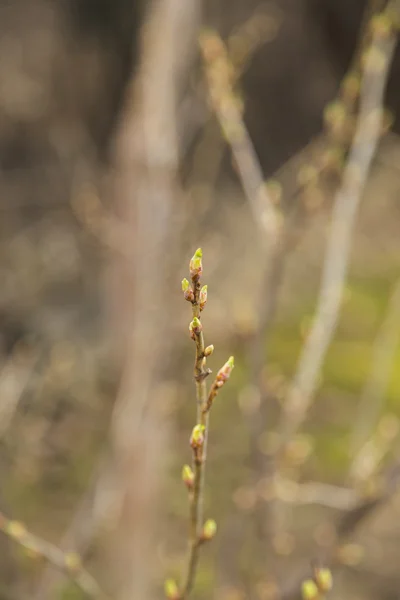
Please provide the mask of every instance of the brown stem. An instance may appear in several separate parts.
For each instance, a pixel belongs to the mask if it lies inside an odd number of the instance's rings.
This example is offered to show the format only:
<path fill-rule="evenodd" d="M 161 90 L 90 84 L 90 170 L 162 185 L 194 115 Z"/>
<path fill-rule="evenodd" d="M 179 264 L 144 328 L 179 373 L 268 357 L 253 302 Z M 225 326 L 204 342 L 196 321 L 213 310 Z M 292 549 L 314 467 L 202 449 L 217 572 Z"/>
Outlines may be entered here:
<path fill-rule="evenodd" d="M 199 452 L 194 452 L 193 468 L 194 476 L 193 492 L 190 501 L 190 541 L 187 571 L 184 583 L 182 587 L 182 598 L 188 597 L 194 585 L 199 553 L 201 529 L 203 520 L 203 503 L 205 472 L 205 468 L 207 452 L 209 414 L 203 410 L 207 403 L 207 393 L 206 378 L 209 372 L 205 368 L 205 361 L 204 352 L 205 348 L 203 331 L 195 335 L 196 349 L 194 372 L 194 376 L 196 391 L 197 413 L 197 424 L 204 426 L 204 441 Z M 193 278 L 193 284 L 194 300 L 192 303 L 192 310 L 193 318 L 198 318 L 200 321 L 200 307 L 199 300 L 201 288 L 199 278 Z"/>
<path fill-rule="evenodd" d="M 46 560 L 53 566 L 60 570 L 74 582 L 87 596 L 95 598 L 106 598 L 105 594 L 101 590 L 97 582 L 82 566 L 79 555 L 73 552 L 65 552 L 56 546 L 34 535 L 28 531 L 22 523 L 8 519 L 3 513 L 0 513 L 0 530 L 6 535 L 35 556 Z"/>

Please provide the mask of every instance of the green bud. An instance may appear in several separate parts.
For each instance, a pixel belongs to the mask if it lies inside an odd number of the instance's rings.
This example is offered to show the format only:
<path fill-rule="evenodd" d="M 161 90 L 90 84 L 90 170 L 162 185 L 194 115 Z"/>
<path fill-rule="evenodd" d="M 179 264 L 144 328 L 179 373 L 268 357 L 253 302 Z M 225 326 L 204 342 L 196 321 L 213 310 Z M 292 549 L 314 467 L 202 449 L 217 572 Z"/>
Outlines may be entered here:
<path fill-rule="evenodd" d="M 318 587 L 321 592 L 326 593 L 332 589 L 333 581 L 332 575 L 331 571 L 327 568 L 316 568 L 314 574 L 315 580 Z"/>
<path fill-rule="evenodd" d="M 219 371 L 216 378 L 217 382 L 224 382 L 229 378 L 234 367 L 234 358 L 232 355 Z"/>
<path fill-rule="evenodd" d="M 211 356 L 212 355 L 214 351 L 214 346 L 212 345 L 210 345 L 206 347 L 204 351 L 204 356 L 207 357 Z"/>
<path fill-rule="evenodd" d="M 201 289 L 199 299 L 199 304 L 200 310 L 201 312 L 204 308 L 207 302 L 207 285 L 204 285 Z"/>
<path fill-rule="evenodd" d="M 75 552 L 69 552 L 65 554 L 64 559 L 65 565 L 68 570 L 72 572 L 76 572 L 80 570 L 82 566 L 82 564 L 80 556 Z"/>
<path fill-rule="evenodd" d="M 178 588 L 176 583 L 173 579 L 169 579 L 165 581 L 164 588 L 165 595 L 168 600 L 179 600 L 180 596 Z"/>
<path fill-rule="evenodd" d="M 376 15 L 372 18 L 370 23 L 372 32 L 375 36 L 381 39 L 387 39 L 393 31 L 393 22 L 389 15 L 383 13 Z"/>
<path fill-rule="evenodd" d="M 193 429 L 190 440 L 190 445 L 191 443 L 192 448 L 196 449 L 201 448 L 204 442 L 204 436 L 205 426 L 200 424 L 197 424 Z"/>
<path fill-rule="evenodd" d="M 18 521 L 9 521 L 6 526 L 6 533 L 11 537 L 16 540 L 21 540 L 27 533 L 27 531 L 24 524 Z"/>
<path fill-rule="evenodd" d="M 202 263 L 202 252 L 201 248 L 198 248 L 195 253 L 191 259 L 189 264 L 190 274 L 191 278 L 197 280 L 201 275 L 203 270 Z"/>
<path fill-rule="evenodd" d="M 182 290 L 184 294 L 185 299 L 188 301 L 193 302 L 194 300 L 194 294 L 189 282 L 185 277 L 182 281 Z"/>
<path fill-rule="evenodd" d="M 202 330 L 202 325 L 200 321 L 197 317 L 194 317 L 189 326 L 189 330 L 191 334 L 192 339 L 195 339 L 196 335 L 199 335 Z"/>
<path fill-rule="evenodd" d="M 201 539 L 204 541 L 208 541 L 214 538 L 216 534 L 217 530 L 217 525 L 214 519 L 208 519 L 205 523 L 202 530 Z"/>
<path fill-rule="evenodd" d="M 184 465 L 182 469 L 182 480 L 188 488 L 189 489 L 193 488 L 194 478 L 194 474 L 192 468 L 188 465 Z"/>
<path fill-rule="evenodd" d="M 303 600 L 317 600 L 319 597 L 319 592 L 318 588 L 316 584 L 312 579 L 307 579 L 309 580 L 305 580 L 302 584 L 302 596 Z"/>

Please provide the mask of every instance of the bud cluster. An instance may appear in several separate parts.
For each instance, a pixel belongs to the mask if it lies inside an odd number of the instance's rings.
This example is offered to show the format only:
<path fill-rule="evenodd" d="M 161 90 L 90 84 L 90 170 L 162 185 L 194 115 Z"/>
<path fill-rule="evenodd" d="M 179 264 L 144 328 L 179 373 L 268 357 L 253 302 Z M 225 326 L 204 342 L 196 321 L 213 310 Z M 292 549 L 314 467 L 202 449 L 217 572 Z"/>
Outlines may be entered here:
<path fill-rule="evenodd" d="M 205 380 L 211 371 L 206 365 L 208 357 L 213 354 L 214 345 L 204 346 L 203 327 L 200 318 L 200 314 L 206 306 L 208 292 L 207 285 L 201 285 L 201 276 L 203 272 L 202 257 L 202 249 L 198 248 L 189 262 L 190 279 L 183 278 L 181 286 L 184 298 L 192 304 L 192 320 L 189 325 L 190 336 L 196 342 L 196 356 L 194 370 L 194 379 L 196 383 L 197 401 L 200 408 L 197 423 L 191 432 L 190 443 L 193 453 L 193 468 L 187 464 L 182 467 L 181 478 L 188 491 L 188 495 L 191 506 L 191 538 L 189 564 L 194 566 L 190 568 L 185 579 L 179 588 L 174 579 L 166 580 L 164 586 L 165 595 L 168 600 L 182 600 L 187 597 L 192 587 L 195 573 L 196 555 L 201 544 L 213 539 L 217 531 L 217 525 L 213 519 L 207 519 L 201 527 L 202 517 L 201 502 L 202 502 L 204 474 L 204 464 L 206 457 L 206 445 L 208 426 L 208 412 L 213 398 L 219 389 L 229 377 L 234 366 L 234 360 L 232 356 L 219 371 L 215 381 L 211 387 L 210 394 L 207 400 L 207 389 Z"/>

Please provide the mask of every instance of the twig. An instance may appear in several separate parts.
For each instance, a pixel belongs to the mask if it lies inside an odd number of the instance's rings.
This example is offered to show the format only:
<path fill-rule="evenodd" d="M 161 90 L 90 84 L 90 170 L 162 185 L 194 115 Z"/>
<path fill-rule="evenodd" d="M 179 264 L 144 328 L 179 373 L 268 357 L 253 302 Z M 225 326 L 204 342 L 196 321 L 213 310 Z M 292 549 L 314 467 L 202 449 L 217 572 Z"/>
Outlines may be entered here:
<path fill-rule="evenodd" d="M 132 231 L 127 252 L 131 260 L 116 255 L 109 286 L 110 304 L 115 307 L 113 327 L 124 366 L 111 423 L 112 455 L 119 499 L 109 543 L 105 549 L 108 555 L 115 599 L 150 598 L 155 554 L 156 516 L 164 470 L 163 462 L 168 448 L 168 425 L 161 413 L 159 387 L 166 374 L 172 349 L 171 322 L 165 318 L 165 308 L 168 304 L 169 289 L 166 284 L 171 256 L 175 251 L 177 237 L 172 222 L 175 204 L 180 192 L 177 175 L 179 158 L 176 121 L 179 91 L 187 79 L 191 58 L 195 56 L 197 30 L 200 13 L 200 1 L 184 3 L 179 0 L 157 0 L 145 4 L 149 7 L 141 37 L 141 62 L 127 90 L 125 111 L 121 119 L 117 143 L 115 172 L 117 213 Z"/>
<path fill-rule="evenodd" d="M 299 157 L 311 151 L 312 157 L 302 161 L 302 167 L 296 168 L 297 174 L 296 188 L 293 192 L 293 199 L 301 193 L 306 210 L 310 194 L 320 183 L 323 176 L 335 173 L 337 175 L 342 174 L 345 163 L 344 158 L 349 151 L 354 133 L 355 120 L 357 107 L 360 97 L 360 88 L 363 54 L 371 42 L 371 19 L 378 14 L 385 6 L 387 0 L 369 0 L 365 9 L 360 30 L 360 39 L 348 70 L 343 80 L 335 99 L 324 108 L 324 131 L 295 157 L 294 161 L 299 162 Z M 312 209 L 316 208 L 313 203 Z"/>
<path fill-rule="evenodd" d="M 196 346 L 194 370 L 194 377 L 196 389 L 197 417 L 197 423 L 192 432 L 190 442 L 193 453 L 193 471 L 187 464 L 183 467 L 182 478 L 189 491 L 190 513 L 190 532 L 188 558 L 186 573 L 180 589 L 173 580 L 167 580 L 165 586 L 166 597 L 170 600 L 183 600 L 188 598 L 194 586 L 200 548 L 203 543 L 213 538 L 216 532 L 216 522 L 208 519 L 203 525 L 203 501 L 209 422 L 209 412 L 218 393 L 229 377 L 234 366 L 234 361 L 232 356 L 219 371 L 207 394 L 206 378 L 211 374 L 211 370 L 206 367 L 207 358 L 212 355 L 214 349 L 212 345 L 205 347 L 201 314 L 207 302 L 207 286 L 201 286 L 201 277 L 203 270 L 201 249 L 199 248 L 190 261 L 190 283 L 186 278 L 182 282 L 182 288 L 185 299 L 192 304 L 192 320 L 189 327 L 190 335 L 195 342 Z"/>
<path fill-rule="evenodd" d="M 186 580 L 182 587 L 183 593 L 182 598 L 188 596 L 194 583 L 196 569 L 199 553 L 199 543 L 203 518 L 203 497 L 208 437 L 209 413 L 203 410 L 207 403 L 207 393 L 206 378 L 210 371 L 205 369 L 205 358 L 204 354 L 205 348 L 203 331 L 201 326 L 192 329 L 196 346 L 194 370 L 194 376 L 196 391 L 197 413 L 197 422 L 203 430 L 203 438 L 201 452 L 196 452 L 195 446 L 193 464 L 194 477 L 193 490 L 191 494 L 190 511 L 190 548 Z M 200 298 L 201 290 L 200 277 L 201 271 L 196 271 L 195 264 L 191 272 L 192 290 L 193 294 L 192 309 L 193 322 L 200 321 Z M 200 256 L 196 257 L 201 260 L 201 252 L 197 251 Z"/>
<path fill-rule="evenodd" d="M 290 480 L 279 479 L 276 483 L 275 495 L 277 499 L 289 504 L 302 505 L 315 504 L 344 511 L 348 511 L 359 505 L 360 499 L 359 495 L 353 490 L 348 488 L 317 482 L 307 482 L 300 484 Z"/>
<path fill-rule="evenodd" d="M 331 565 L 337 563 L 337 552 L 341 545 L 348 539 L 379 509 L 386 505 L 398 490 L 400 479 L 400 465 L 398 462 L 385 472 L 380 488 L 375 495 L 365 499 L 361 499 L 355 506 L 338 520 L 336 527 L 336 535 L 334 540 L 327 549 L 322 557 L 318 558 L 326 565 Z M 308 574 L 309 569 L 308 564 L 305 569 L 287 579 L 281 589 L 280 598 L 283 600 L 301 600 L 301 583 Z"/>
<path fill-rule="evenodd" d="M 389 301 L 387 313 L 376 337 L 373 348 L 371 373 L 364 387 L 359 403 L 351 443 L 351 454 L 358 453 L 367 442 L 376 424 L 385 396 L 385 392 L 393 363 L 395 353 L 400 337 L 400 280 L 395 285 Z"/>
<path fill-rule="evenodd" d="M 315 389 L 318 375 L 328 347 L 335 330 L 340 307 L 355 219 L 381 130 L 382 106 L 385 86 L 396 43 L 396 36 L 393 29 L 383 36 L 374 31 L 370 48 L 366 51 L 361 93 L 360 111 L 357 128 L 343 177 L 343 181 L 335 199 L 320 292 L 315 319 L 302 351 L 294 381 L 289 393 L 280 428 L 280 451 L 284 450 L 286 445 L 303 421 L 310 406 Z M 388 8 L 385 16 L 390 14 Z"/>
<path fill-rule="evenodd" d="M 242 118 L 240 107 L 240 102 L 235 95 L 232 87 L 234 70 L 230 62 L 225 46 L 218 34 L 214 31 L 203 31 L 200 36 L 199 42 L 204 61 L 210 101 L 218 120 L 224 136 L 231 148 L 239 174 L 257 226 L 266 234 L 268 243 L 274 242 L 279 235 L 281 227 L 281 218 L 265 186 L 262 172 L 250 138 Z"/>
<path fill-rule="evenodd" d="M 2 513 L 0 513 L 0 530 L 10 538 L 30 552 L 35 556 L 45 559 L 51 564 L 62 572 L 67 576 L 88 596 L 96 598 L 107 598 L 94 578 L 83 567 L 81 561 L 80 556 L 74 552 L 64 552 L 52 544 L 34 535 L 28 531 L 23 524 L 17 521 L 10 520 Z"/>
<path fill-rule="evenodd" d="M 38 353 L 35 348 L 26 356 L 24 356 L 24 350 L 20 351 L 18 345 L 0 372 L 0 396 L 2 400 L 0 407 L 0 439 L 4 435 L 12 419 L 18 408 L 19 403 L 28 384 L 38 358 Z"/>

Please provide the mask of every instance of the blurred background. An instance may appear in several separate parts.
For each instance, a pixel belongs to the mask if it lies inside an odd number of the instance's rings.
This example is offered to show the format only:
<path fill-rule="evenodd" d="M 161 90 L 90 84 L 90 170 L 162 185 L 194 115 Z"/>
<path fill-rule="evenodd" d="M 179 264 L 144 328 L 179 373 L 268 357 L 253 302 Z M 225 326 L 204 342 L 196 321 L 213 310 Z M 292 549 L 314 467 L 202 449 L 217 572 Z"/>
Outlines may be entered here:
<path fill-rule="evenodd" d="M 398 494 L 400 423 L 400 242 L 399 229 L 400 151 L 398 122 L 400 53 L 386 53 L 387 82 L 382 130 L 348 237 L 350 245 L 336 325 L 311 363 L 319 365 L 309 393 L 282 447 L 278 438 L 291 418 L 302 349 L 314 325 L 331 222 L 361 107 L 362 53 L 372 42 L 371 17 L 387 7 L 384 0 L 206 0 L 188 3 L 172 0 L 0 0 L 0 529 L 0 599 L 102 597 L 78 561 L 78 555 L 108 597 L 126 599 L 162 598 L 165 577 L 180 579 L 187 555 L 188 497 L 181 479 L 182 465 L 191 461 L 190 432 L 195 424 L 194 347 L 187 330 L 192 314 L 180 291 L 192 254 L 201 245 L 209 297 L 203 320 L 206 343 L 216 346 L 208 364 L 215 374 L 231 354 L 235 355 L 235 371 L 212 408 L 204 511 L 218 523 L 218 535 L 202 552 L 193 599 L 290 600 L 300 597 L 301 582 L 311 575 L 314 562 L 333 566 L 333 598 L 392 600 L 399 597 L 400 505 Z M 261 223 L 265 200 L 279 218 L 277 242 Z M 264 180 L 267 196 L 258 203 L 248 197 Z M 37 537 L 32 541 L 14 527 L 16 521 Z M 395 34 L 381 21 L 380 40 Z M 345 253 L 345 241 L 338 239 L 333 255 Z M 207 32 L 199 49 L 198 36 L 204 26 Z M 239 136 L 245 124 L 250 139 Z"/>

